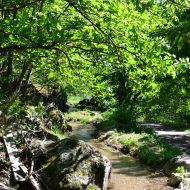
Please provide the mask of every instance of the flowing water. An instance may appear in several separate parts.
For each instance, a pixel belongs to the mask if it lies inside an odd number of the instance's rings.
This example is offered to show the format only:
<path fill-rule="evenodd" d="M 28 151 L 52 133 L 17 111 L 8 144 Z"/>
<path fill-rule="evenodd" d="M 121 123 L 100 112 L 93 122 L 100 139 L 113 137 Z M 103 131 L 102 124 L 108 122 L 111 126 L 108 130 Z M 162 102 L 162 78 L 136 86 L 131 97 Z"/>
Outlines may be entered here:
<path fill-rule="evenodd" d="M 77 122 L 70 122 L 72 123 L 68 123 L 73 127 L 73 132 L 69 134 L 69 137 L 76 138 L 74 139 L 82 140 L 88 143 L 92 146 L 93 146 L 106 157 L 109 158 L 112 163 L 112 169 L 111 180 L 110 178 L 108 189 L 111 190 L 171 190 L 174 189 L 166 185 L 167 178 L 160 172 L 154 172 L 135 159 L 127 155 L 122 154 L 116 150 L 106 146 L 104 143 L 100 143 L 93 139 L 93 134 L 95 133 L 95 129 L 93 126 L 89 125 L 82 125 L 81 123 Z"/>

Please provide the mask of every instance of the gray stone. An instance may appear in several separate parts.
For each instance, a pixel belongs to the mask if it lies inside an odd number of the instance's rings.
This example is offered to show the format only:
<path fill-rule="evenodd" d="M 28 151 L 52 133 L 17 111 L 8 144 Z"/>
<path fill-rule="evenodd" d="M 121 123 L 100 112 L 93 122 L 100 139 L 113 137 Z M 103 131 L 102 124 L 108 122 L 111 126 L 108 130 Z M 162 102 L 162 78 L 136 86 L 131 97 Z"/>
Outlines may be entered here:
<path fill-rule="evenodd" d="M 182 182 L 183 178 L 183 177 L 176 173 L 172 173 L 171 177 L 168 179 L 167 184 L 173 187 L 178 187 L 181 182 Z"/>
<path fill-rule="evenodd" d="M 185 165 L 185 168 L 189 170 L 190 170 L 190 159 L 189 155 L 184 154 L 182 155 L 177 157 L 177 162 L 183 165 Z"/>
<path fill-rule="evenodd" d="M 190 178 L 184 178 L 182 182 L 183 184 L 183 190 L 189 190 L 190 188 Z"/>
<path fill-rule="evenodd" d="M 107 158 L 103 156 L 91 146 L 87 144 L 82 141 L 73 140 L 69 139 L 65 139 L 58 142 L 51 144 L 46 147 L 46 151 L 40 153 L 36 159 L 36 165 L 41 172 L 40 173 L 42 177 L 45 182 L 51 189 L 56 190 L 80 190 L 87 189 L 92 186 L 98 187 L 103 190 L 107 190 L 108 181 L 111 171 L 111 163 Z"/>
<path fill-rule="evenodd" d="M 180 166 L 184 166 L 182 167 L 186 168 L 186 164 L 182 158 L 183 157 L 180 156 L 176 157 L 170 160 L 165 164 L 163 168 L 165 173 L 167 176 L 171 176 L 173 174 L 171 173 L 175 173 L 176 172 L 176 168 Z"/>

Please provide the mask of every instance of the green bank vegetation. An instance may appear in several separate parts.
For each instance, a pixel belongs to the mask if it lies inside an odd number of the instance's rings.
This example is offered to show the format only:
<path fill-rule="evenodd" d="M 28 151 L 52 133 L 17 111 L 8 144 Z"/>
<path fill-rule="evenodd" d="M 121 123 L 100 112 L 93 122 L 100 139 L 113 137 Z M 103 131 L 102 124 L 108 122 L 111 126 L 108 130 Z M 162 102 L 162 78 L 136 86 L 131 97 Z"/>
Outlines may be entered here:
<path fill-rule="evenodd" d="M 143 163 L 157 168 L 159 167 L 163 167 L 165 163 L 175 157 L 181 154 L 181 152 L 177 149 L 173 147 L 168 145 L 161 140 L 156 138 L 154 135 L 145 133 L 144 132 L 138 133 L 124 133 L 115 131 L 112 131 L 108 132 L 99 138 L 100 141 L 104 140 L 109 146 L 114 146 L 112 147 L 117 148 L 121 151 L 125 153 L 129 153 L 132 156 L 139 158 L 142 162 Z"/>

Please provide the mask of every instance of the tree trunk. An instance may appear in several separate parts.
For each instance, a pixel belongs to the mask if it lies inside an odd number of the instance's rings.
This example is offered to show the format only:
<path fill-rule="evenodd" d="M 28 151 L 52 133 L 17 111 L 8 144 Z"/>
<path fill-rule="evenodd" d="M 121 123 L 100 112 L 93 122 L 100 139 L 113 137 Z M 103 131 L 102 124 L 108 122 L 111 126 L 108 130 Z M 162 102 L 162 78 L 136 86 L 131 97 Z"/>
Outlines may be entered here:
<path fill-rule="evenodd" d="M 32 74 L 32 71 L 33 69 L 31 65 L 28 70 L 28 73 L 26 77 L 26 84 L 28 85 L 29 82 Z"/>
<path fill-rule="evenodd" d="M 33 68 L 32 67 L 31 65 L 28 70 L 28 74 L 27 72 L 25 83 L 22 90 L 23 90 L 23 94 L 25 94 L 27 89 L 28 84 L 29 84 L 32 73 Z"/>
<path fill-rule="evenodd" d="M 141 93 L 142 92 L 139 92 L 135 94 L 134 95 L 131 102 L 130 110 L 131 114 L 134 110 L 134 109 L 137 99 Z"/>
<path fill-rule="evenodd" d="M 25 62 L 23 66 L 22 71 L 19 77 L 17 82 L 16 83 L 16 87 L 15 91 L 19 92 L 21 87 L 22 83 L 23 80 L 25 75 L 28 68 L 28 63 Z"/>
<path fill-rule="evenodd" d="M 7 72 L 7 76 L 11 76 L 13 73 L 13 52 L 9 51 L 8 54 L 8 59 Z"/>
<path fill-rule="evenodd" d="M 5 69 L 7 64 L 5 63 L 7 62 L 4 62 L 1 67 L 0 69 L 0 73 L 2 73 Z"/>
<path fill-rule="evenodd" d="M 2 11 L 1 13 L 2 17 L 2 21 L 4 18 L 4 0 L 2 0 L 2 4 L 1 2 L 2 6 Z"/>

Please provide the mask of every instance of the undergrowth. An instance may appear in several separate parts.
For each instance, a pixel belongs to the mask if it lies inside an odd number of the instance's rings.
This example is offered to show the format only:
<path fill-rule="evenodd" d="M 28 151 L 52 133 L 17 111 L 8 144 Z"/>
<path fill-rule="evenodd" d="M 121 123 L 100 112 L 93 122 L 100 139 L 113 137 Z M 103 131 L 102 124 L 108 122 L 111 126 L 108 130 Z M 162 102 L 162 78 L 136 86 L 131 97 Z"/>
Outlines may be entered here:
<path fill-rule="evenodd" d="M 64 133 L 60 128 L 56 127 L 50 130 L 47 131 L 51 134 L 52 134 L 60 139 L 60 140 L 65 138 L 65 134 Z"/>
<path fill-rule="evenodd" d="M 123 132 L 133 132 L 140 133 L 144 132 L 149 134 L 153 134 L 154 132 L 151 127 L 145 126 L 139 126 L 137 122 L 136 121 L 135 115 L 130 113 L 130 112 L 122 107 L 118 108 L 115 108 L 105 112 L 101 114 L 103 119 L 97 124 L 97 126 L 100 131 L 103 130 L 109 130 L 110 128 L 114 128 L 118 130 L 116 131 Z"/>
<path fill-rule="evenodd" d="M 117 146 L 122 147 L 121 150 L 123 150 L 128 153 L 132 156 L 137 157 L 144 163 L 155 167 L 159 167 L 171 159 L 181 154 L 179 150 L 167 144 L 163 141 L 155 137 L 154 135 L 145 133 L 126 133 L 115 131 L 109 131 L 107 137 L 106 142 L 110 145 L 116 144 Z M 101 141 L 101 136 L 100 139 Z"/>

